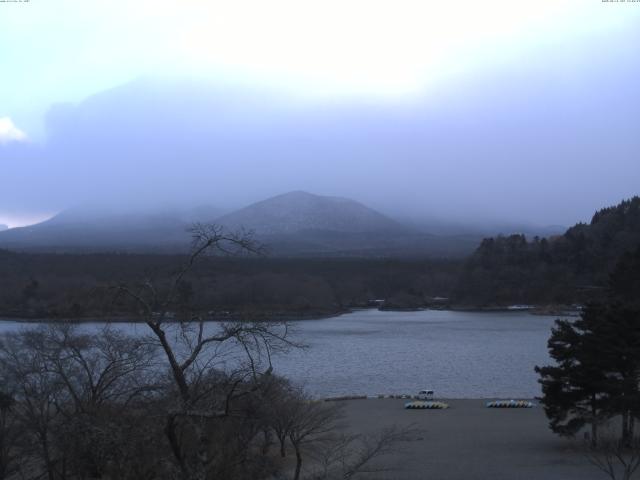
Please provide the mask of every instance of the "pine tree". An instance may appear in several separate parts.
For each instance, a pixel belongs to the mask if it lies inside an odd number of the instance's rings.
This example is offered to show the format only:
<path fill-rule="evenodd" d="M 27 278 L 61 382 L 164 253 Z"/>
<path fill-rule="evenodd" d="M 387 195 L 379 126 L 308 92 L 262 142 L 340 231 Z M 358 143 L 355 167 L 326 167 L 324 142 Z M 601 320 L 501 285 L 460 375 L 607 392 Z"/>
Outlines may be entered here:
<path fill-rule="evenodd" d="M 591 439 L 594 444 L 597 440 L 597 427 L 605 413 L 607 380 L 599 364 L 598 348 L 591 340 L 589 333 L 594 316 L 596 307 L 589 307 L 579 321 L 557 320 L 548 343 L 550 354 L 557 362 L 556 366 L 535 367 L 540 376 L 543 394 L 541 402 L 550 421 L 551 430 L 563 436 L 573 436 L 588 424 L 591 428 Z"/>
<path fill-rule="evenodd" d="M 537 367 L 543 392 L 542 404 L 549 419 L 551 429 L 560 435 L 573 436 L 587 425 L 591 426 L 593 444 L 597 439 L 597 424 L 611 418 L 620 417 L 622 421 L 621 437 L 622 443 L 629 443 L 633 437 L 635 419 L 640 418 L 640 272 L 636 266 L 640 265 L 640 248 L 633 253 L 623 256 L 611 275 L 609 295 L 605 303 L 588 305 L 577 321 L 557 320 L 548 344 L 550 354 L 557 362 L 556 366 Z"/>
<path fill-rule="evenodd" d="M 601 368 L 605 372 L 607 380 L 605 387 L 608 393 L 609 397 L 606 407 L 610 417 L 620 416 L 622 421 L 621 439 L 625 444 L 631 441 L 633 435 L 635 418 L 640 418 L 640 310 L 621 303 L 616 302 L 608 306 L 603 313 L 603 319 L 594 335 L 597 339 Z"/>

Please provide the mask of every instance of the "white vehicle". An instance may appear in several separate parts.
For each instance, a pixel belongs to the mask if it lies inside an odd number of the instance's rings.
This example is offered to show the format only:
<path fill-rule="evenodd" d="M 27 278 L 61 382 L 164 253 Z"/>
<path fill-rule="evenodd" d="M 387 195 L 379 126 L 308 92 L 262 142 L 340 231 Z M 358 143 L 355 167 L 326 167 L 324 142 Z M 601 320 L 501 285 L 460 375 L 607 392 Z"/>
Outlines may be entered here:
<path fill-rule="evenodd" d="M 422 400 L 433 400 L 434 396 L 434 391 L 432 390 L 420 390 L 417 395 L 417 399 Z"/>

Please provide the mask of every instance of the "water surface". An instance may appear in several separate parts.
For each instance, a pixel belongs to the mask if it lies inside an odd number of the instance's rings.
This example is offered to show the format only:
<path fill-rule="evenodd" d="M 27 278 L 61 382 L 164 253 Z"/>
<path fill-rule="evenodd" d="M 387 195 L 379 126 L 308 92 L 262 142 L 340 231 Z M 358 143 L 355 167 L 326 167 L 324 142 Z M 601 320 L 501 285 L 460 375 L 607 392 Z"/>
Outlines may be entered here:
<path fill-rule="evenodd" d="M 530 398 L 541 394 L 533 367 L 550 363 L 546 343 L 555 317 L 532 315 L 525 312 L 463 312 L 430 310 L 417 312 L 383 312 L 375 310 L 362 310 L 328 319 L 293 322 L 296 338 L 310 347 L 274 358 L 275 371 L 305 385 L 310 393 L 317 396 L 332 396 L 354 394 L 376 395 L 381 394 L 414 393 L 423 388 L 434 389 L 437 396 L 456 398 L 522 397 Z M 34 325 L 3 320 L 0 324 L 0 333 Z M 116 325 L 132 334 L 147 333 L 145 325 L 124 323 Z M 102 324 L 84 324 L 83 328 L 98 330 Z"/>

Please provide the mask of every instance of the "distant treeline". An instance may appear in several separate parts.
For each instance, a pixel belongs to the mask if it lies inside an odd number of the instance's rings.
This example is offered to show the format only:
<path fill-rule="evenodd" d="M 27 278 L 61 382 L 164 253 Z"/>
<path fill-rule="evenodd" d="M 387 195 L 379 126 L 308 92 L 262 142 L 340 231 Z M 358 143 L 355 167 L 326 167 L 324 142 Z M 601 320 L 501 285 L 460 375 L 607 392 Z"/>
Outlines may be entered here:
<path fill-rule="evenodd" d="M 640 245 L 640 197 L 635 197 L 616 206 L 597 211 L 590 224 L 577 224 L 558 237 L 526 239 L 523 234 L 484 239 L 475 252 L 466 260 L 354 258 L 343 259 L 283 258 L 207 258 L 178 286 L 184 302 L 217 315 L 235 314 L 288 315 L 309 316 L 334 314 L 350 308 L 372 305 L 374 300 L 385 299 L 387 308 L 417 308 L 429 306 L 493 307 L 515 304 L 555 305 L 581 303 L 598 296 L 606 284 L 610 270 L 620 258 Z M 41 317 L 81 317 L 125 316 L 136 313 L 123 299 L 116 298 L 110 287 L 122 282 L 144 282 L 146 277 L 160 282 L 184 261 L 185 256 L 105 253 L 99 254 L 42 254 L 0 251 L 0 316 Z"/>
<path fill-rule="evenodd" d="M 183 300 L 199 310 L 212 311 L 214 315 L 239 314 L 330 315 L 350 308 L 368 306 L 372 300 L 383 299 L 405 306 L 420 307 L 429 302 L 431 297 L 447 297 L 456 285 L 461 262 L 427 260 L 337 259 L 209 258 L 201 262 L 179 287 Z M 123 299 L 117 299 L 110 287 L 122 282 L 143 282 L 147 277 L 161 283 L 186 257 L 175 255 L 97 254 L 76 255 L 70 254 L 35 254 L 0 251 L 0 316 L 56 317 L 77 317 L 126 316 L 132 313 Z"/>

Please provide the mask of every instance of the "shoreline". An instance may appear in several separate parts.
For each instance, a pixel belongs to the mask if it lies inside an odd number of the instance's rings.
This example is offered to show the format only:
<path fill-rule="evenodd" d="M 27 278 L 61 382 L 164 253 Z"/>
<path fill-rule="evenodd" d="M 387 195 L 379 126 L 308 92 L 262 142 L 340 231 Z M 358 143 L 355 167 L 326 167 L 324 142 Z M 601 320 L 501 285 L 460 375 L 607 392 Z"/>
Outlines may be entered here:
<path fill-rule="evenodd" d="M 257 316 L 249 314 L 243 314 L 239 312 L 227 314 L 214 315 L 204 320 L 206 322 L 263 321 L 274 322 L 324 320 L 363 310 L 377 310 L 381 312 L 395 313 L 429 311 L 428 310 L 478 313 L 505 312 L 517 312 L 528 313 L 532 315 L 551 316 L 579 316 L 581 308 L 561 308 L 567 306 L 528 306 L 524 308 L 511 306 L 475 306 L 453 305 L 445 308 L 438 307 L 404 308 L 354 307 L 343 309 L 331 313 L 323 312 L 305 313 L 283 312 L 274 312 L 270 314 L 261 314 Z M 113 317 L 97 316 L 77 318 L 61 317 L 50 317 L 16 313 L 6 314 L 0 312 L 0 322 L 11 321 L 21 323 L 40 323 L 63 322 L 83 324 L 84 323 L 146 323 L 143 319 L 118 316 Z M 165 322 L 179 322 L 174 318 L 166 318 Z"/>
<path fill-rule="evenodd" d="M 334 318 L 354 311 L 359 309 L 351 309 L 328 313 L 313 313 L 307 314 L 278 312 L 271 315 L 267 314 L 256 315 L 236 313 L 237 314 L 211 316 L 203 320 L 205 323 L 212 322 L 232 322 L 236 321 L 275 322 L 319 320 Z M 7 321 L 21 323 L 47 323 L 64 322 L 81 324 L 92 323 L 134 323 L 145 324 L 145 319 L 120 316 L 97 316 L 76 318 L 66 317 L 52 317 L 14 314 L 8 315 L 0 314 L 0 322 Z M 163 321 L 166 323 L 178 323 L 181 321 L 173 317 L 168 317 Z"/>
<path fill-rule="evenodd" d="M 371 400 L 390 401 L 400 401 L 405 402 L 418 400 L 416 395 L 349 395 L 334 397 L 318 398 L 317 401 L 330 402 L 354 402 Z M 527 401 L 535 403 L 532 408 L 542 408 L 539 404 L 540 398 L 538 397 L 505 397 L 492 396 L 484 397 L 443 397 L 435 396 L 431 401 L 440 402 L 478 402 L 507 401 L 511 400 L 518 401 Z"/>

